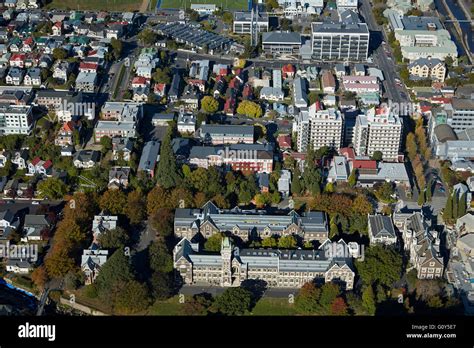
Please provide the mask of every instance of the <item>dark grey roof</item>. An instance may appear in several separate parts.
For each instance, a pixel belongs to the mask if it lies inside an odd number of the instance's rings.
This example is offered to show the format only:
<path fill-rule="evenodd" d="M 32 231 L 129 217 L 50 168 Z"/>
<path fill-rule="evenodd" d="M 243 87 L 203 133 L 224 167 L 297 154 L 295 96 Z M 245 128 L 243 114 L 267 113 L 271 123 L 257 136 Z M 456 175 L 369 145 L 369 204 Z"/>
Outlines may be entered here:
<path fill-rule="evenodd" d="M 262 43 L 265 44 L 279 43 L 290 44 L 301 44 L 301 35 L 300 33 L 290 32 L 266 32 L 262 33 Z"/>
<path fill-rule="evenodd" d="M 435 25 L 437 30 L 442 29 L 443 29 L 443 27 L 438 17 L 427 17 L 421 16 L 423 17 L 413 16 L 406 16 L 401 19 L 404 27 L 404 30 L 428 30 L 428 24 L 433 24 Z"/>
<path fill-rule="evenodd" d="M 201 137 L 207 134 L 212 135 L 233 135 L 254 136 L 254 127 L 247 125 L 201 125 Z"/>
<path fill-rule="evenodd" d="M 384 236 L 391 237 L 396 237 L 395 232 L 391 217 L 382 215 L 373 215 L 369 217 L 369 223 L 371 227 L 371 230 L 373 237 L 380 237 Z"/>
<path fill-rule="evenodd" d="M 156 164 L 160 149 L 160 143 L 157 141 L 150 141 L 145 144 L 145 145 L 143 149 L 138 168 L 138 171 L 148 171 L 153 170 Z"/>
<path fill-rule="evenodd" d="M 449 140 L 456 140 L 458 139 L 455 132 L 453 131 L 452 127 L 446 124 L 439 124 L 441 125 L 437 125 L 434 129 L 434 132 L 439 142 L 443 143 Z"/>

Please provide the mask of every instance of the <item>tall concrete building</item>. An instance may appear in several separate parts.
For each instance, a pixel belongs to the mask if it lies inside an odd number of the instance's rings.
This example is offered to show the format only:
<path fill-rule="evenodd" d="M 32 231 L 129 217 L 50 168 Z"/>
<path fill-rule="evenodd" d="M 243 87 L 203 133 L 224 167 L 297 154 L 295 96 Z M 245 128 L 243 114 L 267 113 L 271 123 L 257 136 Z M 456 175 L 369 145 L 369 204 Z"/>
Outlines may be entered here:
<path fill-rule="evenodd" d="M 383 160 L 396 161 L 398 157 L 402 131 L 402 124 L 400 118 L 392 113 L 389 108 L 380 107 L 369 109 L 365 115 L 358 115 L 354 129 L 353 144 L 357 155 L 365 155 L 372 156 L 376 151 L 380 151 L 383 155 Z"/>
<path fill-rule="evenodd" d="M 328 146 L 337 150 L 341 147 L 343 128 L 343 118 L 338 110 L 333 108 L 322 110 L 318 110 L 318 104 L 316 103 L 305 110 L 301 110 L 300 114 L 295 118 L 295 122 L 293 124 L 293 132 L 297 132 L 297 145 L 298 151 L 302 152 L 307 151 L 308 146 L 312 145 L 313 149 L 318 149 L 324 146 Z"/>
<path fill-rule="evenodd" d="M 356 13 L 349 10 L 341 13 L 339 22 L 322 22 L 312 23 L 312 55 L 314 59 L 320 59 L 336 61 L 367 61 L 370 35 L 367 24 L 360 22 Z"/>
<path fill-rule="evenodd" d="M 33 123 L 32 106 L 28 105 L 2 105 L 0 108 L 0 135 L 17 134 L 30 134 L 33 127 Z"/>
<path fill-rule="evenodd" d="M 448 122 L 451 126 L 455 132 L 459 132 L 469 128 L 474 128 L 474 100 L 468 99 L 453 98 L 451 104 L 446 105 L 445 109 L 448 113 Z"/>

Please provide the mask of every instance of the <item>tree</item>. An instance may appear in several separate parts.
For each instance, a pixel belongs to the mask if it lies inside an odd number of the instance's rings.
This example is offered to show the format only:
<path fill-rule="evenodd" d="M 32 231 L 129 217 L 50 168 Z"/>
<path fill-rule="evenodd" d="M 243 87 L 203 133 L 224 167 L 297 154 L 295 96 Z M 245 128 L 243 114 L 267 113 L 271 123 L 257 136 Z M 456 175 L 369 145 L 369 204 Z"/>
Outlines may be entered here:
<path fill-rule="evenodd" d="M 380 151 L 375 151 L 372 155 L 372 160 L 379 161 L 381 161 L 383 158 L 383 153 Z"/>
<path fill-rule="evenodd" d="M 365 285 L 379 284 L 383 286 L 390 287 L 395 281 L 399 280 L 402 272 L 402 256 L 392 248 L 376 245 L 366 249 L 365 257 L 364 261 L 356 261 L 356 267 L 359 275 Z"/>
<path fill-rule="evenodd" d="M 291 236 L 283 236 L 279 238 L 278 243 L 278 247 L 282 249 L 295 249 L 297 246 L 297 241 L 295 237 L 290 235 Z"/>
<path fill-rule="evenodd" d="M 211 294 L 206 293 L 197 294 L 193 295 L 192 300 L 186 301 L 183 307 L 183 314 L 186 315 L 203 316 L 208 314 L 209 310 L 213 303 L 213 298 Z"/>
<path fill-rule="evenodd" d="M 134 277 L 130 263 L 130 259 L 125 254 L 122 250 L 116 250 L 102 267 L 95 281 L 97 288 L 98 297 L 102 300 L 114 305 L 115 300 L 118 294 L 124 290 L 123 286 L 135 279 Z"/>
<path fill-rule="evenodd" d="M 415 136 L 413 132 L 411 132 L 407 135 L 406 140 L 406 148 L 410 161 L 413 161 L 415 158 L 417 154 L 417 147 L 415 139 Z"/>
<path fill-rule="evenodd" d="M 286 18 L 281 18 L 280 22 L 280 26 L 281 30 L 285 31 L 289 31 L 291 28 L 292 21 Z"/>
<path fill-rule="evenodd" d="M 157 83 L 171 84 L 171 70 L 167 67 L 163 67 L 165 68 L 157 68 L 155 72 L 152 76 L 153 80 Z"/>
<path fill-rule="evenodd" d="M 309 105 L 313 105 L 315 102 L 320 101 L 320 97 L 319 93 L 315 91 L 311 91 L 308 95 L 308 97 Z"/>
<path fill-rule="evenodd" d="M 348 183 L 350 187 L 355 187 L 357 183 L 357 179 L 358 175 L 356 167 L 355 169 L 354 167 L 348 179 Z"/>
<path fill-rule="evenodd" d="M 142 284 L 135 280 L 132 280 L 125 283 L 120 287 L 120 291 L 117 292 L 114 303 L 114 312 L 118 314 L 126 315 L 140 312 L 146 309 L 150 301 L 149 297 L 148 290 L 145 284 Z"/>
<path fill-rule="evenodd" d="M 153 44 L 154 43 L 155 43 L 157 36 L 153 30 L 148 28 L 146 28 L 138 33 L 137 37 L 140 42 L 144 45 L 148 46 Z"/>
<path fill-rule="evenodd" d="M 31 278 L 36 287 L 41 290 L 43 289 L 45 285 L 48 281 L 49 280 L 48 273 L 45 266 L 41 265 L 34 270 L 31 275 Z"/>
<path fill-rule="evenodd" d="M 169 194 L 163 187 L 159 186 L 156 186 L 148 193 L 147 198 L 147 214 L 150 216 L 154 214 L 157 210 L 161 208 L 168 207 L 169 198 Z"/>
<path fill-rule="evenodd" d="M 156 234 L 162 238 L 167 238 L 173 234 L 173 220 L 174 216 L 172 210 L 168 208 L 158 208 L 150 217 L 150 223 L 151 227 L 155 230 Z"/>
<path fill-rule="evenodd" d="M 348 314 L 348 307 L 346 301 L 341 297 L 337 297 L 332 301 L 330 309 L 330 314 L 338 316 L 343 316 Z"/>
<path fill-rule="evenodd" d="M 467 206 L 466 204 L 467 200 L 466 193 L 463 193 L 460 197 L 460 198 L 457 211 L 457 218 L 459 218 L 465 215 L 467 210 Z"/>
<path fill-rule="evenodd" d="M 102 146 L 101 151 L 104 156 L 108 151 L 110 151 L 112 148 L 112 142 L 111 138 L 107 136 L 103 136 L 100 140 L 100 145 Z"/>
<path fill-rule="evenodd" d="M 132 225 L 138 225 L 146 219 L 146 205 L 145 198 L 142 192 L 136 190 L 130 192 L 127 197 L 127 206 L 125 212 L 129 220 Z"/>
<path fill-rule="evenodd" d="M 223 235 L 220 233 L 216 233 L 209 237 L 206 241 L 204 245 L 204 249 L 207 251 L 217 252 L 221 250 L 221 246 L 223 238 Z"/>
<path fill-rule="evenodd" d="M 331 313 L 332 304 L 340 294 L 340 289 L 338 285 L 329 282 L 322 285 L 319 300 L 319 304 L 321 308 L 322 314 L 326 314 L 326 315 Z"/>
<path fill-rule="evenodd" d="M 207 113 L 212 114 L 218 111 L 219 107 L 219 103 L 216 99 L 211 96 L 206 96 L 202 98 L 201 103 L 201 108 Z"/>
<path fill-rule="evenodd" d="M 419 192 L 419 194 L 417 202 L 419 206 L 423 206 L 425 203 L 426 202 L 425 191 L 426 190 L 422 189 Z"/>
<path fill-rule="evenodd" d="M 300 177 L 301 175 L 299 167 L 296 165 L 295 169 L 293 173 L 293 179 L 291 185 L 291 190 L 292 194 L 300 195 L 301 194 L 303 189 L 301 179 Z"/>
<path fill-rule="evenodd" d="M 368 285 L 364 290 L 362 293 L 362 305 L 366 312 L 370 315 L 374 315 L 376 310 L 375 298 L 372 286 Z"/>
<path fill-rule="evenodd" d="M 262 247 L 272 248 L 276 248 L 278 246 L 278 242 L 276 238 L 274 237 L 265 237 L 267 238 L 263 238 L 261 244 Z"/>
<path fill-rule="evenodd" d="M 239 105 L 237 109 L 237 113 L 253 118 L 258 118 L 262 117 L 263 113 L 262 109 L 260 105 L 254 102 L 246 100 L 243 100 Z"/>
<path fill-rule="evenodd" d="M 252 293 L 248 290 L 241 287 L 232 287 L 226 289 L 221 295 L 216 298 L 215 306 L 219 313 L 232 316 L 239 315 L 244 315 L 250 308 L 252 300 Z"/>
<path fill-rule="evenodd" d="M 128 244 L 130 238 L 126 230 L 120 227 L 115 228 L 117 229 L 106 230 L 100 234 L 98 240 L 101 247 L 105 249 L 120 249 L 124 247 Z"/>
<path fill-rule="evenodd" d="M 330 229 L 329 238 L 332 239 L 338 235 L 339 234 L 339 230 L 334 218 L 333 217 L 330 221 Z"/>
<path fill-rule="evenodd" d="M 269 12 L 271 12 L 275 9 L 278 9 L 279 7 L 278 1 L 276 0 L 266 0 L 265 3 L 266 10 Z"/>
<path fill-rule="evenodd" d="M 171 297 L 173 288 L 172 280 L 169 273 L 157 272 L 152 273 L 151 280 L 150 280 L 153 298 L 157 300 L 164 300 Z"/>
<path fill-rule="evenodd" d="M 453 195 L 448 195 L 448 196 L 444 211 L 443 212 L 443 217 L 444 221 L 449 223 L 450 222 L 453 220 Z"/>
<path fill-rule="evenodd" d="M 305 283 L 300 289 L 295 299 L 295 306 L 298 312 L 304 314 L 312 314 L 317 313 L 320 309 L 319 302 L 319 298 L 322 291 L 313 283 Z"/>
<path fill-rule="evenodd" d="M 75 263 L 74 259 L 70 257 L 67 249 L 58 244 L 56 244 L 48 255 L 45 260 L 45 265 L 47 272 L 48 276 L 52 278 L 58 278 L 63 277 L 69 272 L 74 269 Z"/>
<path fill-rule="evenodd" d="M 68 56 L 68 52 L 64 49 L 59 47 L 54 49 L 53 50 L 53 58 L 56 60 L 63 60 L 67 58 Z"/>
<path fill-rule="evenodd" d="M 114 59 L 117 60 L 119 59 L 122 53 L 123 46 L 121 41 L 117 39 L 113 38 L 112 38 L 110 42 Z"/>
<path fill-rule="evenodd" d="M 148 249 L 148 253 L 150 269 L 156 272 L 168 273 L 173 271 L 173 262 L 172 257 L 169 251 L 164 243 L 159 241 L 155 241 L 150 244 Z"/>
<path fill-rule="evenodd" d="M 189 17 L 189 19 L 192 21 L 198 21 L 200 17 L 198 12 L 193 10 L 189 10 L 189 9 L 187 10 Z"/>
<path fill-rule="evenodd" d="M 176 164 L 176 160 L 175 156 L 171 147 L 171 138 L 169 133 L 165 138 L 162 144 L 161 149 L 160 160 L 158 164 L 157 173 L 157 177 L 158 183 L 166 189 L 178 186 L 181 181 L 181 177 Z"/>
<path fill-rule="evenodd" d="M 127 206 L 127 197 L 123 191 L 119 190 L 110 189 L 105 191 L 101 198 L 100 197 L 99 205 L 101 209 L 112 214 L 123 214 Z"/>
<path fill-rule="evenodd" d="M 56 199 L 60 199 L 64 197 L 68 191 L 67 185 L 61 180 L 57 178 L 51 177 L 40 182 L 38 185 L 39 196 L 43 198 Z"/>

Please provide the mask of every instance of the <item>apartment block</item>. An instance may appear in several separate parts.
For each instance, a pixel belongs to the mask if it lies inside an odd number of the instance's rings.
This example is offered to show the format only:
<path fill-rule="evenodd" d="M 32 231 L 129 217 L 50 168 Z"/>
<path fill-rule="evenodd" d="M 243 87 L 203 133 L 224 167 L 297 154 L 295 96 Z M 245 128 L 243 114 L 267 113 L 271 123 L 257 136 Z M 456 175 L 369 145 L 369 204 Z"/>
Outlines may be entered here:
<path fill-rule="evenodd" d="M 324 146 L 328 146 L 337 150 L 341 147 L 343 128 L 343 118 L 341 112 L 334 108 L 323 110 L 317 110 L 317 102 L 305 110 L 301 110 L 299 115 L 295 119 L 293 126 L 293 132 L 296 132 L 297 136 L 297 147 L 299 152 L 307 152 L 308 146 L 312 145 L 313 149 L 318 149 Z"/>
<path fill-rule="evenodd" d="M 34 122 L 32 112 L 32 106 L 28 105 L 0 105 L 0 135 L 17 134 L 25 134 L 29 135 L 32 130 Z"/>
<path fill-rule="evenodd" d="M 359 115 L 356 120 L 356 124 L 354 129 L 353 144 L 357 155 L 362 156 L 366 155 L 371 156 L 377 151 L 381 151 L 384 160 L 395 161 L 398 159 L 402 130 L 402 124 L 400 118 L 391 113 L 389 108 L 380 108 L 369 109 L 366 114 Z"/>
<path fill-rule="evenodd" d="M 367 24 L 359 22 L 358 16 L 352 11 L 346 11 L 341 14 L 341 18 L 339 22 L 322 22 L 312 23 L 312 55 L 314 59 L 337 61 L 366 61 L 368 56 L 369 41 L 370 35 Z"/>

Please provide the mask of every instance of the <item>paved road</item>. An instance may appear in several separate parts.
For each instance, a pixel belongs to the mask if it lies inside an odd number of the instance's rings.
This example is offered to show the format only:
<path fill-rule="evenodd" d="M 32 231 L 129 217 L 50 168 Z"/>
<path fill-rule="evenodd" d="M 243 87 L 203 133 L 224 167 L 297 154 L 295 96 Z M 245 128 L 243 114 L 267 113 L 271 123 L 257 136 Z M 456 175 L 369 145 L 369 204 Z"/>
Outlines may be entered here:
<path fill-rule="evenodd" d="M 409 96 L 405 88 L 405 87 L 397 85 L 395 79 L 400 77 L 396 68 L 396 64 L 393 58 L 389 58 L 389 56 L 393 57 L 393 54 L 388 44 L 387 47 L 389 54 L 385 53 L 380 41 L 388 42 L 384 30 L 377 24 L 372 12 L 372 8 L 370 4 L 369 0 L 361 0 L 361 4 L 360 11 L 366 22 L 371 33 L 372 39 L 371 39 L 374 51 L 374 62 L 379 69 L 383 71 L 385 79 L 384 84 L 386 95 L 392 102 L 399 103 L 406 103 L 410 101 Z"/>

